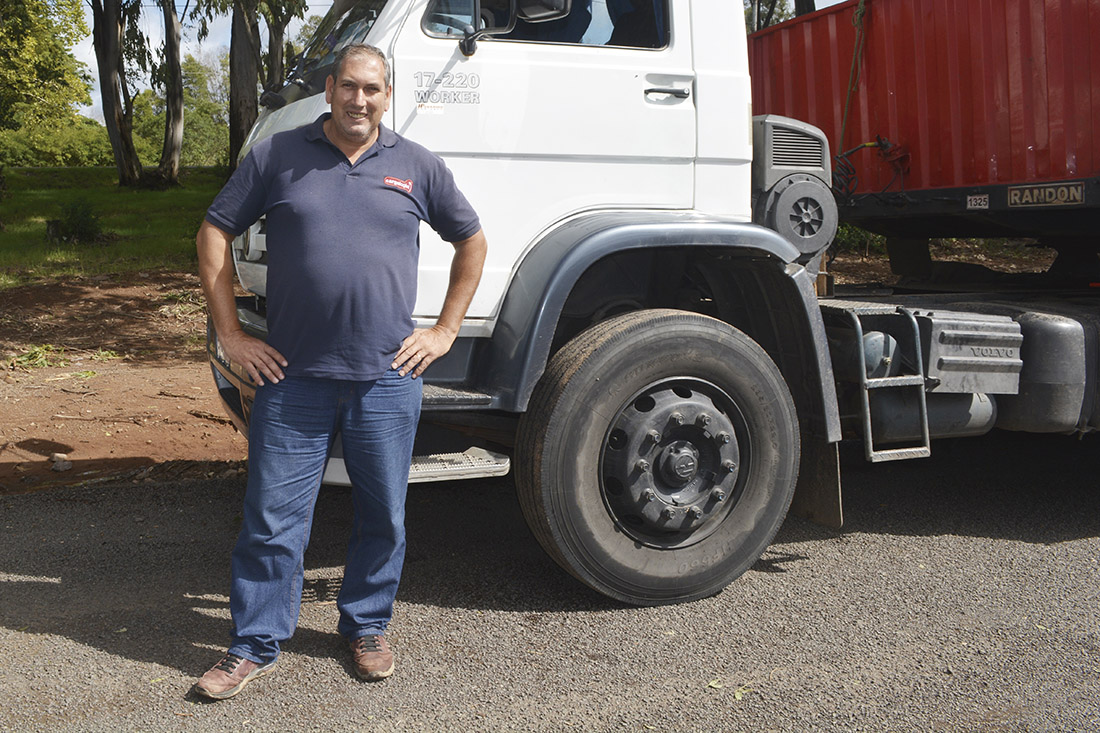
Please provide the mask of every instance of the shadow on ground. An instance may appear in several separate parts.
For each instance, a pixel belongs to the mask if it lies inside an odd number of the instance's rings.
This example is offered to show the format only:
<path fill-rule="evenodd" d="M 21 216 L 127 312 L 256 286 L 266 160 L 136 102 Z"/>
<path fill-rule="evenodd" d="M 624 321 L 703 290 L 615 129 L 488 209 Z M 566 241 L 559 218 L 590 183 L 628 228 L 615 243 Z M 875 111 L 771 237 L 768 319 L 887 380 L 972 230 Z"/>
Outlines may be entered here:
<path fill-rule="evenodd" d="M 201 673 L 228 640 L 228 560 L 239 524 L 244 481 L 237 477 L 223 480 L 189 480 L 71 488 L 0 498 L 0 626 L 25 633 L 59 635 L 123 657 L 165 665 L 192 675 Z M 846 475 L 847 532 L 934 536 L 944 534 L 980 536 L 1034 543 L 1052 543 L 1100 535 L 1100 499 L 1094 482 L 1100 466 L 1096 440 L 999 435 L 980 440 L 939 445 L 932 460 L 901 465 L 852 468 Z M 409 549 L 399 602 L 439 607 L 534 612 L 561 612 L 614 609 L 620 607 L 588 590 L 554 565 L 526 529 L 509 479 L 413 487 L 408 504 Z M 305 602 L 335 600 L 351 512 L 348 490 L 325 489 L 319 499 L 308 557 Z M 794 563 L 811 562 L 839 534 L 791 517 L 776 538 L 776 545 L 752 569 L 782 583 L 782 571 Z M 336 635 L 301 629 L 292 644 L 296 653 L 329 658 L 343 646 Z"/>

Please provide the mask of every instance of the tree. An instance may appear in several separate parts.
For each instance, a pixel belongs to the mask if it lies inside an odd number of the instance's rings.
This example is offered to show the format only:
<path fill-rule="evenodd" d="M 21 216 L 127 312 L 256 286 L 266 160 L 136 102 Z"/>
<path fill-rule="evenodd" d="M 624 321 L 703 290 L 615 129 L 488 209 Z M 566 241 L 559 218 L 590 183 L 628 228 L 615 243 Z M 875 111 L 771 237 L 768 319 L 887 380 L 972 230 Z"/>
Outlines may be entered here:
<path fill-rule="evenodd" d="M 815 0 L 794 0 L 794 11 L 796 16 L 799 16 L 815 12 L 816 11 Z"/>
<path fill-rule="evenodd" d="M 162 146 L 166 115 L 165 102 L 162 96 L 150 89 L 145 89 L 135 95 L 132 99 L 132 139 L 139 158 L 144 159 L 151 159 Z"/>
<path fill-rule="evenodd" d="M 188 54 L 184 59 L 182 65 L 184 85 L 184 103 L 187 122 L 184 133 L 182 152 L 182 164 L 190 166 L 203 166 L 226 165 L 228 161 L 228 106 L 226 78 L 228 65 L 227 54 L 223 54 L 217 58 L 205 63 Z"/>
<path fill-rule="evenodd" d="M 260 0 L 259 8 L 267 25 L 268 33 L 267 51 L 264 55 L 266 74 L 264 88 L 280 86 L 285 78 L 284 64 L 287 42 L 285 35 L 286 28 L 293 19 L 303 17 L 306 6 L 305 0 Z"/>
<path fill-rule="evenodd" d="M 317 30 L 324 17 L 317 15 L 310 15 L 305 20 L 299 29 L 297 34 L 291 44 L 293 51 L 291 55 L 295 56 L 303 52 L 307 44 L 315 35 Z"/>
<path fill-rule="evenodd" d="M 283 33 L 290 17 L 300 16 L 304 9 L 300 7 L 302 0 L 199 0 L 192 15 L 199 23 L 199 39 L 206 38 L 208 20 L 228 12 L 232 13 L 229 70 L 230 168 L 234 168 L 248 133 L 257 118 L 259 82 L 262 57 L 259 18 L 261 3 L 266 5 L 265 13 L 276 19 L 287 18 L 283 25 Z M 277 57 L 280 70 L 282 62 L 282 50 L 272 56 L 269 49 L 269 66 Z"/>
<path fill-rule="evenodd" d="M 132 139 L 132 96 L 126 69 L 126 56 L 133 56 L 133 40 L 136 33 L 136 22 L 140 12 L 140 0 L 89 0 L 93 16 L 93 44 L 96 54 L 104 118 L 121 186 L 134 186 L 140 183 L 142 170 L 140 161 Z M 127 41 L 131 41 L 131 48 L 127 50 Z"/>
<path fill-rule="evenodd" d="M 68 50 L 88 33 L 79 0 L 4 0 L 0 7 L 0 166 L 17 165 L 30 166 L 101 165 L 110 163 L 111 153 L 106 131 L 100 124 L 77 114 L 76 105 L 90 102 L 90 84 L 86 69 Z"/>
<path fill-rule="evenodd" d="M 258 97 L 257 90 L 260 66 L 260 38 L 257 14 L 258 0 L 233 0 L 230 53 L 230 83 L 229 106 L 230 133 L 229 162 L 230 170 L 235 170 L 244 141 L 258 115 Z"/>
<path fill-rule="evenodd" d="M 750 33 L 789 19 L 793 17 L 789 0 L 744 0 L 744 4 L 746 16 L 746 26 Z M 808 2 L 813 6 L 813 0 L 796 0 L 796 2 Z"/>
<path fill-rule="evenodd" d="M 157 171 L 159 182 L 164 185 L 177 185 L 178 181 L 184 126 L 184 92 L 180 53 L 181 25 L 176 11 L 175 0 L 159 0 L 164 20 L 165 40 L 162 63 L 155 68 L 154 79 L 160 82 L 164 89 L 165 109 L 164 134 L 160 160 Z M 188 11 L 185 3 L 183 15 Z"/>
<path fill-rule="evenodd" d="M 26 124 L 36 126 L 46 121 L 62 126 L 72 121 L 76 114 L 75 105 L 89 102 L 89 85 L 85 68 L 68 50 L 88 33 L 79 0 L 5 0 L 0 6 L 0 129 L 17 129 Z"/>

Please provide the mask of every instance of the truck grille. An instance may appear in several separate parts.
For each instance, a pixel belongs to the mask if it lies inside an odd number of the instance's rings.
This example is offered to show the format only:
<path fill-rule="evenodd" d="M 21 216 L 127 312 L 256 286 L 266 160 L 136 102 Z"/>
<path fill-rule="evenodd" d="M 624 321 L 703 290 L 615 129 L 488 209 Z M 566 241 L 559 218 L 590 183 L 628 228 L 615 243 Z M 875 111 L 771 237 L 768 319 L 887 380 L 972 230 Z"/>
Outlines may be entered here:
<path fill-rule="evenodd" d="M 774 165 L 797 167 L 823 167 L 824 153 L 823 144 L 821 140 L 798 131 L 776 126 L 772 132 L 772 161 Z"/>

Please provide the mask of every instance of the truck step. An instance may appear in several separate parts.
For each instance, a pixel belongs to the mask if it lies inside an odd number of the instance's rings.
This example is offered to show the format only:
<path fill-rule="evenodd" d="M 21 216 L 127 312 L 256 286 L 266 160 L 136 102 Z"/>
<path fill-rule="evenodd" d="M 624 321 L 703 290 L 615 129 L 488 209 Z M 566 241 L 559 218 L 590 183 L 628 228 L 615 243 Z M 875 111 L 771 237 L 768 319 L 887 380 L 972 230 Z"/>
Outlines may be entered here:
<path fill-rule="evenodd" d="M 902 375 L 902 376 L 871 378 L 866 379 L 866 389 L 906 387 L 925 387 L 925 378 L 920 375 Z"/>
<path fill-rule="evenodd" d="M 423 410 L 442 409 L 452 409 L 458 407 L 482 407 L 489 406 L 492 402 L 491 395 L 473 391 L 436 385 L 426 385 L 423 389 L 422 406 Z"/>
<path fill-rule="evenodd" d="M 891 449 L 876 449 L 868 455 L 868 460 L 873 463 L 931 457 L 930 447 L 926 446 L 917 446 L 912 447 Z"/>
<path fill-rule="evenodd" d="M 483 478 L 507 475 L 510 469 L 510 461 L 509 456 L 477 447 L 471 447 L 462 452 L 414 455 L 410 467 L 409 483 Z M 328 462 L 322 481 L 326 484 L 347 486 L 351 483 L 342 457 L 333 456 Z"/>

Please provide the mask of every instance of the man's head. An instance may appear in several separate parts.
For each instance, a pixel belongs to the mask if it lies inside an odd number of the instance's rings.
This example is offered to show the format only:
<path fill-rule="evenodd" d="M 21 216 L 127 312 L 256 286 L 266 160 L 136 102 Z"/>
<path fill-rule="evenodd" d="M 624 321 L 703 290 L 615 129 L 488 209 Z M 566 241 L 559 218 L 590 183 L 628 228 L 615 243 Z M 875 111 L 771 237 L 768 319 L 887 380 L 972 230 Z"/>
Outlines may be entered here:
<path fill-rule="evenodd" d="M 339 49 L 334 56 L 335 64 L 332 76 L 338 76 L 346 59 L 350 57 L 366 56 L 377 58 L 382 64 L 387 88 L 392 85 L 391 71 L 386 57 L 383 51 L 373 45 L 365 44 L 350 44 Z"/>
<path fill-rule="evenodd" d="M 327 132 L 334 138 L 333 142 L 342 147 L 363 147 L 374 143 L 383 114 L 389 109 L 392 91 L 389 67 L 384 54 L 373 46 L 357 44 L 342 48 L 337 54 L 333 74 L 326 79 L 326 102 L 330 104 L 332 124 Z"/>

